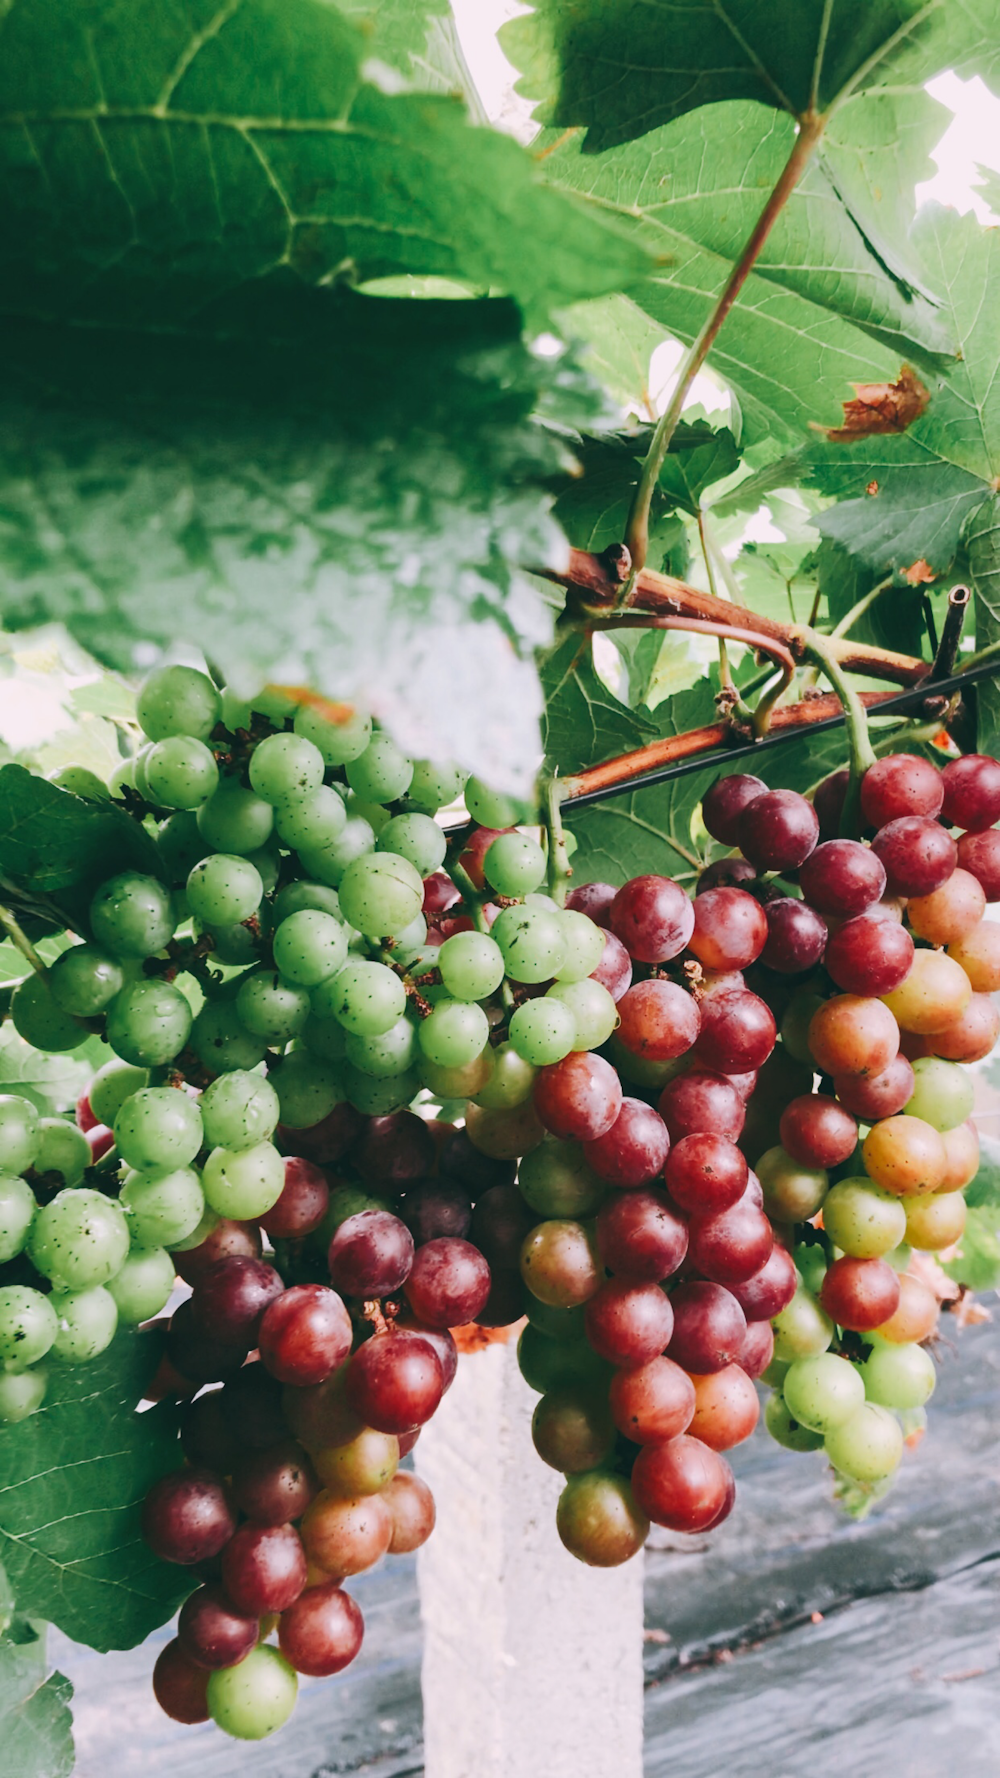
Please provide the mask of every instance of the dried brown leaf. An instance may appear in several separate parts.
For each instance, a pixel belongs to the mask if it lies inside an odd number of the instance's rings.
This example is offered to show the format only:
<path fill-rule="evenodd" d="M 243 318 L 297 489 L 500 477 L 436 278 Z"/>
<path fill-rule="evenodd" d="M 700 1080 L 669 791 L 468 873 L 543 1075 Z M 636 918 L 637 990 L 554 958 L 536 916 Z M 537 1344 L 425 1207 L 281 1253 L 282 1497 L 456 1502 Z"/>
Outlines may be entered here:
<path fill-rule="evenodd" d="M 854 384 L 855 397 L 844 403 L 844 424 L 838 428 L 817 427 L 831 443 L 848 442 L 870 436 L 903 432 L 923 414 L 930 400 L 930 393 L 910 366 L 904 364 L 896 383 Z"/>

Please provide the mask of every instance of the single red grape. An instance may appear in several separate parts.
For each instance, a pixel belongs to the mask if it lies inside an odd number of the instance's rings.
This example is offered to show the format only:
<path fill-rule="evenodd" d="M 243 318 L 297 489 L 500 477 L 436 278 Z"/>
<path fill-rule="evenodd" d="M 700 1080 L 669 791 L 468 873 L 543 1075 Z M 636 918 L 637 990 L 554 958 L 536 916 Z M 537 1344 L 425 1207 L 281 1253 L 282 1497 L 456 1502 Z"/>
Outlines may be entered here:
<path fill-rule="evenodd" d="M 691 1534 L 708 1529 L 725 1515 L 732 1473 L 724 1458 L 697 1438 L 684 1433 L 666 1443 L 644 1446 L 636 1460 L 632 1474 L 633 1493 L 640 1508 L 653 1522 L 673 1530 Z"/>
<path fill-rule="evenodd" d="M 688 947 L 705 968 L 713 971 L 742 970 L 760 955 L 768 935 L 767 915 L 759 902 L 744 890 L 733 887 L 721 887 L 700 892 L 694 902 L 695 923 Z"/>
<path fill-rule="evenodd" d="M 861 810 L 866 823 L 878 828 L 906 816 L 936 817 L 941 810 L 944 796 L 942 775 L 932 763 L 916 755 L 894 754 L 878 760 L 865 772 L 860 789 Z"/>
<path fill-rule="evenodd" d="M 345 1100 L 337 1103 L 324 1119 L 314 1125 L 304 1129 L 286 1127 L 279 1124 L 276 1139 L 282 1151 L 297 1157 L 305 1156 L 321 1165 L 335 1165 L 347 1153 L 363 1128 L 365 1121 L 357 1110 Z"/>
<path fill-rule="evenodd" d="M 768 1323 L 791 1301 L 797 1287 L 796 1271 L 791 1255 L 779 1243 L 775 1243 L 761 1268 L 741 1282 L 733 1284 L 729 1287 L 751 1325 L 758 1322 Z M 738 1357 L 737 1362 L 743 1364 L 743 1357 Z"/>
<path fill-rule="evenodd" d="M 171 1257 L 177 1272 L 183 1280 L 193 1286 L 199 1275 L 222 1259 L 239 1256 L 260 1259 L 263 1246 L 257 1225 L 221 1218 L 199 1246 L 185 1250 L 172 1252 Z"/>
<path fill-rule="evenodd" d="M 782 1114 L 779 1127 L 781 1145 L 792 1158 L 808 1168 L 829 1169 L 848 1159 L 857 1145 L 858 1135 L 855 1119 L 833 1098 L 824 1094 L 805 1094 L 793 1099 Z"/>
<path fill-rule="evenodd" d="M 353 1337 L 350 1318 L 341 1298 L 334 1290 L 317 1284 L 294 1285 L 272 1304 L 265 1315 L 259 1331 L 259 1347 L 262 1361 L 271 1375 L 283 1383 L 304 1386 L 320 1384 L 343 1363 L 350 1352 Z"/>
<path fill-rule="evenodd" d="M 684 890 L 671 879 L 655 875 L 647 875 L 633 878 L 617 892 L 610 911 L 610 925 L 633 959 L 646 962 L 665 962 L 678 955 L 687 945 L 694 927 L 694 907 Z"/>
<path fill-rule="evenodd" d="M 771 871 L 783 872 L 800 867 L 817 845 L 819 830 L 818 819 L 813 805 L 795 791 L 777 789 L 765 791 L 745 806 L 738 824 L 738 843 L 741 850 L 760 872 Z"/>
<path fill-rule="evenodd" d="M 422 910 L 429 923 L 434 916 L 444 912 L 461 900 L 461 893 L 444 871 L 437 871 L 423 881 L 423 901 Z"/>
<path fill-rule="evenodd" d="M 618 1039 L 630 1053 L 655 1061 L 673 1060 L 686 1053 L 697 1039 L 701 1020 L 698 1004 L 690 993 L 678 984 L 658 979 L 650 979 L 632 985 L 618 1003 L 619 1018 Z"/>
<path fill-rule="evenodd" d="M 449 1329 L 433 1328 L 418 1319 L 410 1307 L 404 1304 L 395 1320 L 396 1329 L 416 1333 L 426 1340 L 437 1354 L 441 1365 L 443 1382 L 443 1392 L 447 1392 L 455 1378 L 458 1361 L 458 1347 Z M 401 1446 L 400 1455 L 406 1455 Z"/>
<path fill-rule="evenodd" d="M 261 1224 L 272 1241 L 280 1239 L 298 1239 L 317 1228 L 326 1214 L 329 1198 L 329 1188 L 325 1176 L 318 1166 L 302 1157 L 292 1156 L 285 1159 L 285 1182 L 281 1195 L 272 1207 L 261 1219 Z"/>
<path fill-rule="evenodd" d="M 172 1315 L 166 1345 L 166 1355 L 182 1376 L 198 1383 L 221 1381 L 233 1375 L 242 1367 L 252 1341 L 237 1336 L 232 1342 L 210 1338 L 197 1320 L 193 1299 L 178 1304 Z"/>
<path fill-rule="evenodd" d="M 354 1599 L 344 1592 L 337 1581 L 332 1581 L 309 1588 L 281 1615 L 278 1630 L 279 1646 L 285 1657 L 298 1672 L 317 1677 L 325 1677 L 341 1671 L 353 1661 L 362 1646 L 364 1627 L 362 1612 Z"/>
<path fill-rule="evenodd" d="M 1000 818 L 1000 761 L 988 755 L 970 754 L 948 762 L 941 773 L 943 794 L 942 817 L 946 824 L 975 832 L 991 828 Z"/>
<path fill-rule="evenodd" d="M 692 1217 L 689 1229 L 689 1259 L 702 1275 L 713 1283 L 735 1286 L 751 1278 L 766 1263 L 774 1244 L 773 1230 L 766 1214 L 751 1200 L 744 1199 L 729 1209 L 709 1217 Z"/>
<path fill-rule="evenodd" d="M 813 800 L 819 821 L 821 834 L 824 839 L 838 837 L 843 811 L 850 779 L 850 768 L 844 767 L 831 774 L 820 783 L 815 792 Z"/>
<path fill-rule="evenodd" d="M 457 1182 L 444 1177 L 418 1182 L 404 1193 L 400 1209 L 401 1218 L 409 1229 L 418 1248 L 437 1237 L 450 1236 L 464 1238 L 468 1233 L 472 1215 L 472 1200 Z"/>
<path fill-rule="evenodd" d="M 765 910 L 768 929 L 767 938 L 759 960 L 768 967 L 782 974 L 800 974 L 813 968 L 822 958 L 827 944 L 828 930 L 822 917 L 804 902 L 790 897 L 782 897 L 767 904 Z"/>
<path fill-rule="evenodd" d="M 632 984 L 632 962 L 628 952 L 618 937 L 608 929 L 606 934 L 604 951 L 598 965 L 591 973 L 591 978 L 597 981 L 608 990 L 617 1005 Z"/>
<path fill-rule="evenodd" d="M 819 912 L 845 917 L 861 914 L 880 899 L 886 887 L 886 873 L 880 858 L 869 848 L 854 840 L 838 838 L 821 843 L 799 869 L 799 884 L 804 900 Z"/>
<path fill-rule="evenodd" d="M 614 1365 L 630 1368 L 642 1365 L 663 1352 L 670 1339 L 673 1328 L 673 1313 L 669 1299 L 658 1284 L 633 1282 L 626 1279 L 611 1279 L 585 1304 L 584 1323 L 589 1342 L 598 1355 Z"/>
<path fill-rule="evenodd" d="M 955 869 L 959 859 L 956 843 L 944 827 L 929 815 L 908 815 L 893 820 L 879 830 L 872 842 L 872 848 L 885 866 L 888 890 L 892 894 L 918 897 L 928 895 L 942 886 Z"/>
<path fill-rule="evenodd" d="M 193 1661 L 175 1637 L 162 1649 L 153 1668 L 152 1685 L 155 1698 L 166 1715 L 175 1721 L 189 1725 L 209 1721 L 207 1690 L 209 1669 Z"/>
<path fill-rule="evenodd" d="M 678 1286 L 670 1298 L 674 1314 L 674 1328 L 667 1355 L 689 1372 L 702 1375 L 717 1370 L 735 1360 L 745 1338 L 747 1319 L 736 1297 L 724 1286 L 711 1282 L 692 1281 Z"/>
<path fill-rule="evenodd" d="M 831 1264 L 824 1276 L 819 1295 L 820 1304 L 838 1325 L 849 1330 L 864 1332 L 878 1327 L 895 1313 L 900 1301 L 899 1274 L 884 1259 L 844 1256 Z"/>
<path fill-rule="evenodd" d="M 536 1221 L 516 1186 L 505 1185 L 492 1188 L 477 1201 L 471 1219 L 469 1237 L 484 1255 L 493 1271 L 518 1267 L 521 1247 L 525 1237 Z"/>
<path fill-rule="evenodd" d="M 587 1163 L 599 1177 L 620 1188 L 634 1188 L 652 1181 L 662 1170 L 671 1143 L 665 1124 L 657 1112 L 643 1101 L 626 1096 L 616 1120 L 603 1135 L 583 1144 L 583 1154 Z"/>
<path fill-rule="evenodd" d="M 615 886 L 601 882 L 594 882 L 572 889 L 567 896 L 566 903 L 567 908 L 584 913 L 596 924 L 608 930 L 611 906 L 618 892 Z"/>
<path fill-rule="evenodd" d="M 904 1055 L 899 1054 L 882 1073 L 870 1076 L 856 1075 L 838 1075 L 833 1078 L 834 1093 L 846 1109 L 867 1122 L 871 1123 L 899 1113 L 911 1098 L 915 1083 L 912 1065 Z"/>
<path fill-rule="evenodd" d="M 383 1491 L 383 1498 L 391 1514 L 393 1527 L 389 1551 L 394 1554 L 411 1553 L 424 1544 L 433 1530 L 436 1516 L 434 1497 L 429 1487 L 421 1478 L 406 1471 L 399 1471 Z"/>
<path fill-rule="evenodd" d="M 618 1430 L 634 1443 L 661 1443 L 685 1432 L 693 1414 L 695 1402 L 694 1387 L 688 1374 L 670 1358 L 660 1355 L 640 1367 L 617 1371 L 611 1380 L 609 1394 L 612 1417 Z"/>
<path fill-rule="evenodd" d="M 218 1261 L 198 1276 L 191 1297 L 193 1317 L 209 1341 L 238 1343 L 248 1349 L 255 1345 L 261 1321 L 267 1308 L 285 1290 L 282 1278 L 275 1268 L 261 1260 L 235 1256 Z"/>
<path fill-rule="evenodd" d="M 369 1299 L 384 1297 L 399 1289 L 409 1274 L 415 1251 L 413 1236 L 402 1220 L 387 1211 L 365 1210 L 346 1218 L 337 1229 L 329 1246 L 328 1259 L 331 1281 L 343 1294 Z"/>
<path fill-rule="evenodd" d="M 615 1121 L 621 1109 L 623 1094 L 620 1080 L 614 1068 L 600 1056 L 587 1052 L 572 1052 L 560 1062 L 540 1069 L 533 1088 L 534 1107 L 541 1122 L 551 1133 L 562 1139 L 591 1140 L 604 1134 Z"/>
<path fill-rule="evenodd" d="M 389 1333 L 377 1334 L 357 1349 L 349 1363 L 345 1387 L 348 1403 L 365 1423 L 380 1431 L 398 1434 L 425 1423 L 434 1413 L 442 1397 L 444 1382 L 441 1361 L 431 1344 L 417 1333 L 399 1330 Z"/>
<path fill-rule="evenodd" d="M 959 838 L 957 852 L 959 866 L 978 880 L 989 903 L 1000 900 L 1000 829 L 990 828 L 986 830 L 962 834 Z"/>
<path fill-rule="evenodd" d="M 774 1337 L 769 1318 L 749 1321 L 746 1336 L 736 1361 L 750 1379 L 760 1378 L 768 1368 L 774 1356 Z"/>
<path fill-rule="evenodd" d="M 263 1450 L 248 1453 L 233 1467 L 232 1484 L 234 1498 L 240 1510 L 256 1523 L 266 1525 L 282 1525 L 301 1517 L 319 1489 L 319 1484 L 309 1460 L 301 1446 L 292 1439 Z"/>
<path fill-rule="evenodd" d="M 752 775 L 736 773 L 718 778 L 702 798 L 702 818 L 709 834 L 721 843 L 731 846 L 738 844 L 739 820 L 745 808 L 768 789 L 764 781 Z"/>
<path fill-rule="evenodd" d="M 664 1170 L 665 1183 L 673 1201 L 689 1214 L 709 1216 L 721 1213 L 739 1202 L 746 1188 L 749 1170 L 745 1157 L 733 1141 L 714 1132 L 702 1131 L 685 1136 L 673 1146 Z"/>
<path fill-rule="evenodd" d="M 679 1076 L 667 1085 L 660 1096 L 658 1108 L 666 1124 L 672 1143 L 676 1144 L 688 1135 L 705 1132 L 721 1135 L 735 1141 L 741 1133 L 746 1115 L 746 1107 L 738 1091 L 723 1074 L 701 1069 L 697 1069 Z"/>
<path fill-rule="evenodd" d="M 438 1237 L 418 1247 L 404 1291 L 417 1318 L 429 1327 L 449 1328 L 473 1321 L 486 1303 L 490 1287 L 490 1268 L 484 1256 L 469 1242 L 453 1237 Z"/>
<path fill-rule="evenodd" d="M 738 887 L 755 882 L 757 873 L 751 863 L 740 856 L 733 855 L 716 860 L 708 865 L 699 876 L 696 886 L 696 897 L 720 887 Z"/>
<path fill-rule="evenodd" d="M 303 1590 L 307 1577 L 307 1558 L 298 1532 L 291 1524 L 265 1525 L 247 1522 L 237 1530 L 222 1552 L 222 1582 L 228 1596 L 239 1611 L 255 1615 L 286 1610 Z"/>
<path fill-rule="evenodd" d="M 236 1520 L 227 1492 L 219 1476 L 207 1470 L 183 1469 L 168 1474 L 152 1485 L 143 1502 L 141 1520 L 142 1534 L 147 1544 L 160 1559 L 190 1567 L 217 1555 L 229 1541 L 236 1529 Z"/>
<path fill-rule="evenodd" d="M 435 1156 L 434 1140 L 424 1119 L 408 1109 L 363 1120 L 363 1132 L 352 1150 L 352 1162 L 365 1180 L 401 1188 L 432 1172 Z"/>
<path fill-rule="evenodd" d="M 259 1639 L 259 1623 L 256 1614 L 248 1615 L 237 1611 L 222 1588 L 217 1585 L 206 1585 L 190 1595 L 181 1608 L 178 1623 L 178 1641 L 189 1658 L 205 1669 L 214 1670 L 231 1666 L 242 1660 Z"/>
<path fill-rule="evenodd" d="M 701 1026 L 695 1052 L 704 1067 L 722 1074 L 735 1073 L 760 1068 L 773 1050 L 777 1035 L 777 1028 L 773 1013 L 763 1000 L 751 992 L 745 990 L 706 996 L 701 1003 Z"/>
<path fill-rule="evenodd" d="M 844 922 L 828 939 L 824 964 L 838 987 L 848 993 L 879 996 L 889 993 L 904 981 L 912 964 L 915 948 L 912 936 L 900 923 L 873 910 Z"/>

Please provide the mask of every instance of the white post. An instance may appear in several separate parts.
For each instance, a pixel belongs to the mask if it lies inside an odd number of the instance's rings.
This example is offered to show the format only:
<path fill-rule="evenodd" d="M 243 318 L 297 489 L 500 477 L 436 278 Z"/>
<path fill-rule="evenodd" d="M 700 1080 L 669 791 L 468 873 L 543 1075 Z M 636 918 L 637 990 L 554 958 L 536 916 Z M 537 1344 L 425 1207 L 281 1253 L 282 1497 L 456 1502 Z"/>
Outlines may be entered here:
<path fill-rule="evenodd" d="M 540 1461 L 529 1438 L 534 1397 L 518 1372 L 513 1341 L 461 1358 L 454 1384 L 414 1450 L 416 1467 L 435 1493 L 438 1513 L 434 1535 L 418 1554 L 423 1639 L 424 1778 L 641 1778 L 643 1714 L 642 1557 L 610 1571 L 586 1568 L 569 1555 L 557 1537 L 554 1514 L 563 1479 Z"/>

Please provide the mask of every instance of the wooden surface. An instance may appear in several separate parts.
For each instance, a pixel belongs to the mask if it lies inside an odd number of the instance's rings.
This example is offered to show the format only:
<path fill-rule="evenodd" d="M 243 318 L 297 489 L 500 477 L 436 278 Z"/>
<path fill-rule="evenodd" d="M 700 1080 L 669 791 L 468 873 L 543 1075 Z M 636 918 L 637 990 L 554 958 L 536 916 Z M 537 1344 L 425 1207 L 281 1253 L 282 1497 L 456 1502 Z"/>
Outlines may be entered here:
<path fill-rule="evenodd" d="M 930 1430 L 919 1451 L 907 1455 L 896 1491 L 861 1525 L 847 1520 L 833 1507 L 823 1458 L 783 1453 L 760 1433 L 735 1456 L 740 1490 L 733 1518 L 712 1538 L 685 1540 L 658 1532 L 646 1562 L 645 1725 L 645 1778 L 946 1778 L 995 1778 L 1000 1771 L 1000 1325 L 992 1323 L 958 1334 L 961 1357 L 946 1343 L 940 1353 L 940 1383 L 929 1409 Z M 237 1744 L 206 1728 L 178 1729 L 159 1714 L 148 1687 L 152 1661 L 168 1630 L 129 1654 L 98 1656 L 53 1636 L 53 1655 L 75 1684 L 79 1778 L 238 1778 L 323 1778 L 356 1773 L 372 1778 L 414 1778 L 423 1771 L 419 1678 L 421 1635 L 414 1563 L 395 1558 L 353 1585 L 368 1622 L 365 1648 L 350 1671 L 329 1681 L 305 1682 L 296 1716 L 274 1740 L 258 1745 Z M 543 1748 L 525 1778 L 548 1778 Z M 560 1700 L 551 1696 L 553 1728 Z"/>

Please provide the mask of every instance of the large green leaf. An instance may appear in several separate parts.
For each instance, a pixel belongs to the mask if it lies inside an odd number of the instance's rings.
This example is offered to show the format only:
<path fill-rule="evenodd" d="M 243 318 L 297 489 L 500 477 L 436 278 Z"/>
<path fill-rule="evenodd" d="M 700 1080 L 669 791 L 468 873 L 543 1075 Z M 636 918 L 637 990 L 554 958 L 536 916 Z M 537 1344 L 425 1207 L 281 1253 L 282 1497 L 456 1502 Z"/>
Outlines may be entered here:
<path fill-rule="evenodd" d="M 68 1778 L 74 1767 L 72 1719 L 68 1706 L 74 1692 L 71 1684 L 61 1673 L 49 1671 L 43 1629 L 19 1617 L 11 1624 L 8 1633 L 0 1637 L 0 1770 L 10 1778 Z"/>
<path fill-rule="evenodd" d="M 158 1561 L 141 1540 L 138 1509 L 153 1480 L 178 1464 L 176 1411 L 164 1403 L 139 1415 L 134 1411 L 159 1360 L 162 1343 L 157 1331 L 120 1333 L 107 1353 L 83 1366 L 52 1365 L 48 1396 L 37 1414 L 0 1432 L 0 1554 L 23 1613 L 48 1619 L 73 1638 L 101 1651 L 133 1646 L 171 1614 L 191 1586 L 187 1572 Z"/>
<path fill-rule="evenodd" d="M 557 768 L 564 774 L 577 771 L 620 753 L 635 750 L 657 734 L 657 724 L 642 713 L 628 709 L 608 690 L 595 671 L 590 639 L 575 632 L 569 634 L 547 659 L 540 674 L 546 701 L 544 728 L 544 743 L 549 769 Z"/>
<path fill-rule="evenodd" d="M 983 648 L 1000 644 L 1000 496 L 993 494 L 976 513 L 970 525 L 968 539 L 970 572 L 975 593 L 976 646 Z M 989 678 L 978 683 L 974 691 L 977 719 L 977 745 L 981 751 L 995 756 L 1000 753 L 1000 686 L 997 679 Z"/>
<path fill-rule="evenodd" d="M 155 844 L 141 824 L 114 805 L 87 801 L 12 763 L 0 768 L 0 878 L 48 896 L 69 889 L 91 889 L 110 876 L 131 867 L 157 876 L 161 869 Z"/>

